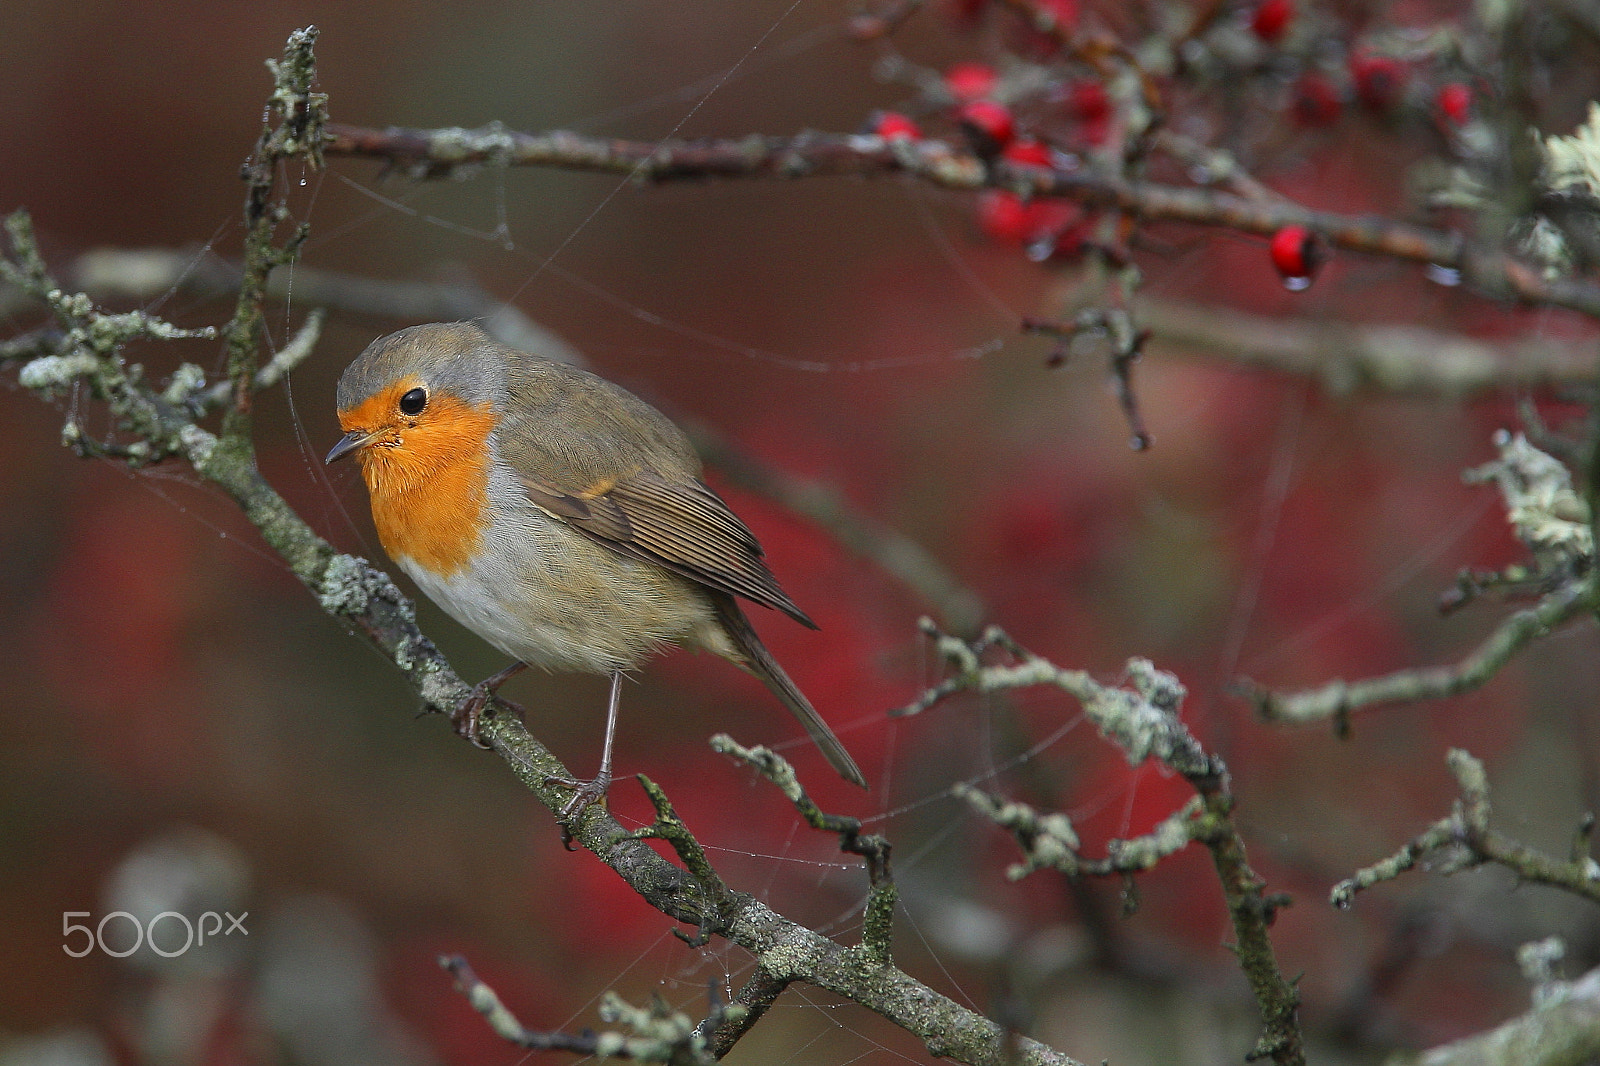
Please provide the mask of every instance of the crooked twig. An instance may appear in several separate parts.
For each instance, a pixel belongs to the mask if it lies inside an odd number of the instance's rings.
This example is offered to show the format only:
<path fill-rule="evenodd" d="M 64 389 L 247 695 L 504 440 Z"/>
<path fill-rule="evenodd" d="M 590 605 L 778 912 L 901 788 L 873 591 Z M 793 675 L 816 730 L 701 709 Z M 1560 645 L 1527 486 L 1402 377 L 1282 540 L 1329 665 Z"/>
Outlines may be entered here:
<path fill-rule="evenodd" d="M 1286 694 L 1276 693 L 1246 678 L 1235 683 L 1235 691 L 1251 702 L 1263 720 L 1300 724 L 1331 718 L 1340 735 L 1348 733 L 1350 712 L 1368 707 L 1443 698 L 1475 689 L 1492 679 L 1516 653 L 1574 618 L 1600 610 L 1600 571 L 1595 568 L 1595 516 L 1590 501 L 1573 490 L 1570 473 L 1559 461 L 1533 447 L 1522 435 L 1501 431 L 1494 436 L 1501 457 L 1464 475 L 1469 482 L 1495 481 L 1503 495 L 1509 524 L 1530 553 L 1530 563 L 1517 564 L 1494 581 L 1481 576 L 1476 583 L 1550 588 L 1537 604 L 1508 616 L 1477 648 L 1453 665 L 1402 670 L 1387 675 L 1351 682 L 1337 680 L 1314 689 Z"/>
<path fill-rule="evenodd" d="M 1451 749 L 1446 761 L 1462 793 L 1449 813 L 1384 860 L 1360 870 L 1333 888 L 1330 899 L 1340 909 L 1350 908 L 1357 893 L 1396 878 L 1425 861 L 1438 861 L 1440 871 L 1446 874 L 1487 863 L 1508 867 L 1523 881 L 1552 885 L 1600 904 L 1600 865 L 1588 854 L 1587 841 L 1594 822 L 1586 818 L 1575 835 L 1572 853 L 1566 860 L 1557 859 L 1495 831 L 1489 825 L 1491 807 L 1487 775 L 1481 762 L 1463 750 Z"/>
<path fill-rule="evenodd" d="M 506 1007 L 492 988 L 479 979 L 466 960 L 459 955 L 440 957 L 440 965 L 451 973 L 457 987 L 498 1036 L 517 1047 L 530 1050 L 556 1050 L 603 1059 L 617 1059 L 684 1066 L 711 1066 L 717 1059 L 701 1031 L 686 1015 L 672 1010 L 657 998 L 648 1008 L 636 1008 L 609 991 L 603 996 L 598 1010 L 603 1021 L 621 1025 L 630 1032 L 584 1030 L 576 1033 L 530 1030 Z M 726 1005 L 714 1001 L 704 1024 L 711 1023 L 712 1030 L 741 1018 L 746 1009 L 736 1004 Z"/>
<path fill-rule="evenodd" d="M 1128 661 L 1129 688 L 1102 685 L 1084 671 L 1065 670 L 1023 648 L 998 628 L 991 627 L 980 641 L 966 642 L 942 633 L 925 619 L 922 625 L 956 673 L 903 711 L 913 714 L 963 689 L 984 692 L 1044 685 L 1056 686 L 1074 696 L 1101 734 L 1118 745 L 1133 765 L 1153 756 L 1179 772 L 1198 793 L 1195 800 L 1166 820 L 1157 831 L 1128 844 L 1127 853 L 1089 864 L 1077 854 L 1077 839 L 1068 819 L 967 790 L 963 794 L 977 809 L 1001 822 L 1017 836 L 1028 860 L 1012 870 L 1023 874 L 1047 866 L 1071 875 L 1093 872 L 1130 874 L 1193 840 L 1208 848 L 1224 894 L 1236 937 L 1235 952 L 1256 999 L 1263 1030 L 1248 1058 L 1270 1058 L 1281 1066 L 1302 1066 L 1306 1057 L 1298 1018 L 1299 992 L 1280 972 L 1268 932 L 1277 910 L 1288 903 L 1286 895 L 1265 893 L 1265 883 L 1248 864 L 1244 842 L 1232 817 L 1233 800 L 1225 764 L 1202 748 L 1178 716 L 1185 689 L 1177 680 L 1141 658 Z M 989 653 L 999 653 L 1012 661 L 985 663 Z"/>

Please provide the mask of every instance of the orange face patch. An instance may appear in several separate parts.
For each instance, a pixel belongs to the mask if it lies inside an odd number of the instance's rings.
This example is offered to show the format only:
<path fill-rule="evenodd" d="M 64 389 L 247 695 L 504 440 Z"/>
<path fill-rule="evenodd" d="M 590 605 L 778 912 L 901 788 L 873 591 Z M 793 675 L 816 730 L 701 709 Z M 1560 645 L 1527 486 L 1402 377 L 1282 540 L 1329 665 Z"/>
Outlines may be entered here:
<path fill-rule="evenodd" d="M 386 551 L 393 557 L 405 556 L 442 577 L 454 575 L 465 567 L 478 547 L 481 531 L 488 524 L 487 491 L 490 457 L 488 438 L 498 420 L 488 405 L 473 406 L 445 393 L 432 395 L 423 411 L 412 417 L 399 411 L 399 398 L 421 383 L 411 376 L 379 391 L 351 410 L 338 413 L 341 429 L 375 433 L 373 440 L 356 452 L 370 495 L 375 526 Z"/>

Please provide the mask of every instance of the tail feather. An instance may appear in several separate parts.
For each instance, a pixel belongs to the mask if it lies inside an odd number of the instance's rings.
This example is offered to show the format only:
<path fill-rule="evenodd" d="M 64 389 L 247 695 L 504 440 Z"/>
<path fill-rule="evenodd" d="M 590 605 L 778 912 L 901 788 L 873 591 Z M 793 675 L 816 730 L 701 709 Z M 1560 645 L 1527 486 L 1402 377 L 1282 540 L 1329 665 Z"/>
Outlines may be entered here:
<path fill-rule="evenodd" d="M 744 659 L 741 664 L 761 679 L 797 718 L 832 767 L 845 779 L 863 788 L 868 788 L 865 776 L 832 730 L 768 651 L 732 596 L 712 590 L 710 594 L 724 629 Z"/>

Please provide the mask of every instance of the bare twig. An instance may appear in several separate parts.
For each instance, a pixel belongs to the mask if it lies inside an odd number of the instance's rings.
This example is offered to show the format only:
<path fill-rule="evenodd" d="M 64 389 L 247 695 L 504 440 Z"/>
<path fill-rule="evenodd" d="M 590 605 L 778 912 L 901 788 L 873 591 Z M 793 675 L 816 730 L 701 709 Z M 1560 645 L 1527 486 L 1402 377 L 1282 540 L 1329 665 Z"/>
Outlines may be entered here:
<path fill-rule="evenodd" d="M 1443 698 L 1471 691 L 1489 682 L 1518 651 L 1572 619 L 1594 609 L 1594 592 L 1586 586 L 1570 585 L 1546 597 L 1535 606 L 1511 614 L 1478 647 L 1454 664 L 1402 670 L 1378 677 L 1352 681 L 1337 680 L 1307 691 L 1276 693 L 1246 678 L 1237 681 L 1233 690 L 1250 702 L 1263 720 L 1287 724 L 1303 724 L 1332 719 L 1341 733 L 1349 729 L 1348 716 L 1356 710 Z"/>
<path fill-rule="evenodd" d="M 1133 306 L 1141 327 L 1151 331 L 1151 349 L 1157 356 L 1196 350 L 1231 363 L 1313 378 L 1333 394 L 1374 391 L 1458 399 L 1510 387 L 1537 388 L 1592 380 L 1600 363 L 1593 347 L 1543 337 L 1511 338 L 1490 343 L 1439 330 L 1391 325 L 1333 324 L 1293 318 L 1259 316 L 1224 308 L 1142 299 Z"/>
<path fill-rule="evenodd" d="M 863 834 L 860 819 L 823 812 L 804 790 L 792 766 L 782 756 L 763 746 L 745 748 L 725 734 L 717 734 L 710 741 L 714 750 L 738 759 L 753 767 L 782 792 L 811 827 L 820 831 L 839 834 L 841 851 L 861 856 L 866 862 L 871 889 L 865 906 L 860 951 L 863 958 L 878 966 L 890 962 L 894 911 L 898 898 L 890 867 L 891 845 L 887 839 L 878 834 Z"/>
<path fill-rule="evenodd" d="M 1198 817 L 1203 811 L 1203 802 L 1196 796 L 1149 832 L 1136 838 L 1108 841 L 1106 858 L 1089 860 L 1080 854 L 1080 841 L 1068 815 L 1060 812 L 1044 813 L 1024 803 L 1004 799 L 968 785 L 958 784 L 951 792 L 1002 828 L 1012 833 L 1026 856 L 1025 862 L 1012 865 L 1006 873 L 1014 881 L 1041 869 L 1052 868 L 1071 876 L 1122 876 L 1151 870 L 1162 860 L 1196 841 L 1204 826 Z"/>
<path fill-rule="evenodd" d="M 1584 851 L 1560 861 L 1489 828 L 1490 804 L 1487 776 L 1482 763 L 1463 750 L 1451 749 L 1446 759 L 1462 793 L 1449 815 L 1439 820 L 1389 857 L 1360 871 L 1333 887 L 1330 901 L 1343 910 L 1351 906 L 1357 892 L 1396 878 L 1425 861 L 1437 861 L 1444 874 L 1490 862 L 1513 870 L 1522 881 L 1551 885 L 1600 903 L 1600 865 Z"/>

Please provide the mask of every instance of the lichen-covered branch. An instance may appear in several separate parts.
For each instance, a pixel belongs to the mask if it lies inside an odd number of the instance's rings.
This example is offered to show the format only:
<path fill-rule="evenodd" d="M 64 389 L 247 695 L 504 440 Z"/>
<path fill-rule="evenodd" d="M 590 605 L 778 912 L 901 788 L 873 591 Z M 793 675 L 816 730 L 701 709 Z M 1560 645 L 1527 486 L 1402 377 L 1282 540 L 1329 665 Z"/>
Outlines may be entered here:
<path fill-rule="evenodd" d="M 1205 806 L 1197 796 L 1145 834 L 1134 838 L 1109 840 L 1105 857 L 1098 859 L 1085 858 L 1080 851 L 1081 843 L 1069 817 L 1061 812 L 1041 812 L 1027 804 L 1002 798 L 966 784 L 957 784 L 951 793 L 1012 834 L 1025 854 L 1025 861 L 1009 867 L 1006 875 L 1016 881 L 1040 869 L 1053 868 L 1071 877 L 1129 875 L 1150 870 L 1165 858 L 1183 849 L 1209 830 L 1200 818 Z"/>
<path fill-rule="evenodd" d="M 1487 863 L 1503 866 L 1515 872 L 1522 881 L 1550 885 L 1600 903 L 1600 864 L 1586 852 L 1589 821 L 1576 837 L 1574 854 L 1565 860 L 1552 857 L 1489 827 L 1491 808 L 1487 775 L 1481 762 L 1463 750 L 1451 749 L 1446 761 L 1462 792 L 1449 815 L 1440 819 L 1384 860 L 1360 870 L 1333 888 L 1330 901 L 1342 910 L 1351 906 L 1356 893 L 1396 878 L 1425 861 L 1436 863 L 1436 868 L 1446 874 Z"/>
<path fill-rule="evenodd" d="M 1532 446 L 1523 435 L 1501 431 L 1494 437 L 1501 457 L 1464 475 L 1469 482 L 1495 481 L 1503 496 L 1509 524 L 1530 553 L 1531 565 L 1519 564 L 1503 577 L 1510 584 L 1549 589 L 1534 606 L 1510 614 L 1479 646 L 1455 664 L 1402 670 L 1383 676 L 1351 682 L 1335 680 L 1317 688 L 1293 693 L 1276 693 L 1246 678 L 1236 683 L 1236 689 L 1267 721 L 1300 724 L 1332 718 L 1339 732 L 1347 731 L 1349 713 L 1368 707 L 1443 698 L 1478 688 L 1493 678 L 1517 652 L 1571 620 L 1600 611 L 1600 572 L 1595 569 L 1594 517 L 1588 500 L 1573 489 L 1570 472 L 1556 459 Z"/>
<path fill-rule="evenodd" d="M 323 149 L 326 155 L 377 158 L 415 178 L 437 178 L 485 166 L 538 166 L 622 175 L 643 182 L 719 179 L 792 179 L 809 177 L 907 175 L 942 188 L 968 191 L 995 185 L 1028 196 L 1056 196 L 1147 222 L 1170 221 L 1268 236 L 1289 225 L 1304 226 L 1333 248 L 1451 269 L 1487 296 L 1570 309 L 1600 318 L 1600 286 L 1584 280 L 1545 277 L 1539 269 L 1502 252 L 1473 245 L 1458 233 L 1430 229 L 1375 216 L 1349 216 L 1309 210 L 1293 203 L 1248 198 L 1213 190 L 1130 180 L 1085 168 L 1070 170 L 987 162 L 936 138 L 917 141 L 862 135 L 807 133 L 793 137 L 753 136 L 720 140 L 645 142 L 589 137 L 563 131 L 532 134 L 510 130 L 497 123 L 475 129 L 365 128 L 329 123 Z"/>
<path fill-rule="evenodd" d="M 1313 319 L 1265 316 L 1219 307 L 1142 298 L 1133 307 L 1140 326 L 1151 333 L 1150 351 L 1162 355 L 1174 349 L 1199 352 L 1230 363 L 1310 378 L 1336 396 L 1368 391 L 1460 399 L 1510 387 L 1537 388 L 1592 381 L 1600 364 L 1593 347 L 1542 336 L 1497 339 L 1491 342 L 1436 329 L 1384 324 L 1330 323 Z"/>
<path fill-rule="evenodd" d="M 753 767 L 786 796 L 809 826 L 819 831 L 839 834 L 841 851 L 860 856 L 865 860 L 871 889 L 865 906 L 860 951 L 880 964 L 890 962 L 894 910 L 898 900 L 898 892 L 893 879 L 890 862 L 891 844 L 879 834 L 863 834 L 861 821 L 853 817 L 830 814 L 821 810 L 803 788 L 791 764 L 771 749 L 761 746 L 747 749 L 725 734 L 716 734 L 710 742 L 714 750 L 738 759 Z"/>
<path fill-rule="evenodd" d="M 453 975 L 457 987 L 498 1036 L 517 1047 L 532 1050 L 556 1050 L 603 1059 L 617 1059 L 684 1066 L 711 1066 L 718 1058 L 709 1046 L 706 1038 L 685 1014 L 673 1011 L 657 998 L 648 1008 L 636 1008 L 609 991 L 602 998 L 598 1011 L 605 1023 L 622 1025 L 628 1032 L 593 1032 L 535 1031 L 526 1028 L 461 956 L 441 957 L 440 964 Z M 745 1007 L 717 1004 L 706 1018 L 716 1026 L 742 1019 Z"/>
<path fill-rule="evenodd" d="M 276 80 L 258 142 L 242 173 L 247 186 L 245 206 L 245 257 L 234 315 L 223 331 L 228 350 L 227 375 L 233 391 L 232 403 L 223 422 L 222 436 L 229 448 L 249 449 L 251 400 L 265 328 L 263 317 L 267 279 L 274 268 L 292 263 L 309 230 L 303 226 L 280 247 L 275 241 L 277 228 L 287 217 L 287 209 L 276 196 L 279 164 L 299 156 L 314 168 L 322 165 L 321 147 L 327 115 L 327 96 L 310 91 L 315 79 L 314 45 L 319 32 L 313 26 L 292 32 L 280 60 L 267 62 Z"/>
<path fill-rule="evenodd" d="M 1248 864 L 1244 843 L 1231 815 L 1234 801 L 1224 763 L 1204 750 L 1182 723 L 1179 713 L 1185 690 L 1178 680 L 1142 658 L 1128 661 L 1129 687 L 1101 685 L 1085 671 L 1065 670 L 1023 648 L 997 628 L 991 627 L 980 641 L 966 642 L 942 633 L 925 619 L 923 626 L 955 673 L 901 713 L 915 713 L 963 689 L 986 692 L 1050 684 L 1074 696 L 1102 735 L 1116 743 L 1133 765 L 1153 756 L 1181 774 L 1197 792 L 1196 799 L 1169 818 L 1153 833 L 1129 843 L 1130 851 L 1088 864 L 1078 853 L 1076 833 L 1063 815 L 1048 815 L 968 789 L 959 791 L 977 808 L 1013 832 L 1029 858 L 1012 872 L 1016 877 L 1047 866 L 1068 874 L 1133 872 L 1194 840 L 1208 848 L 1221 884 L 1235 934 L 1235 953 L 1255 996 L 1263 1032 L 1248 1057 L 1293 1066 L 1306 1062 L 1298 1016 L 1299 996 L 1296 986 L 1279 971 L 1269 932 L 1276 910 L 1289 902 L 1287 896 L 1265 893 L 1265 883 Z M 989 653 L 999 653 L 1008 661 L 984 662 Z"/>
<path fill-rule="evenodd" d="M 1426 1051 L 1412 1060 L 1413 1066 L 1573 1066 L 1600 1060 L 1600 969 L 1595 969 L 1573 982 L 1555 982 L 1528 1012 L 1493 1029 Z"/>
<path fill-rule="evenodd" d="M 1250 702 L 1262 720 L 1287 724 L 1305 724 L 1332 718 L 1341 732 L 1348 728 L 1348 715 L 1356 710 L 1449 697 L 1473 690 L 1490 681 L 1518 651 L 1575 617 L 1593 609 L 1592 592 L 1584 588 L 1569 587 L 1545 597 L 1538 605 L 1510 614 L 1477 648 L 1453 665 L 1405 669 L 1377 677 L 1352 681 L 1336 680 L 1313 689 L 1291 693 L 1275 693 L 1245 678 L 1237 683 L 1234 690 Z"/>

